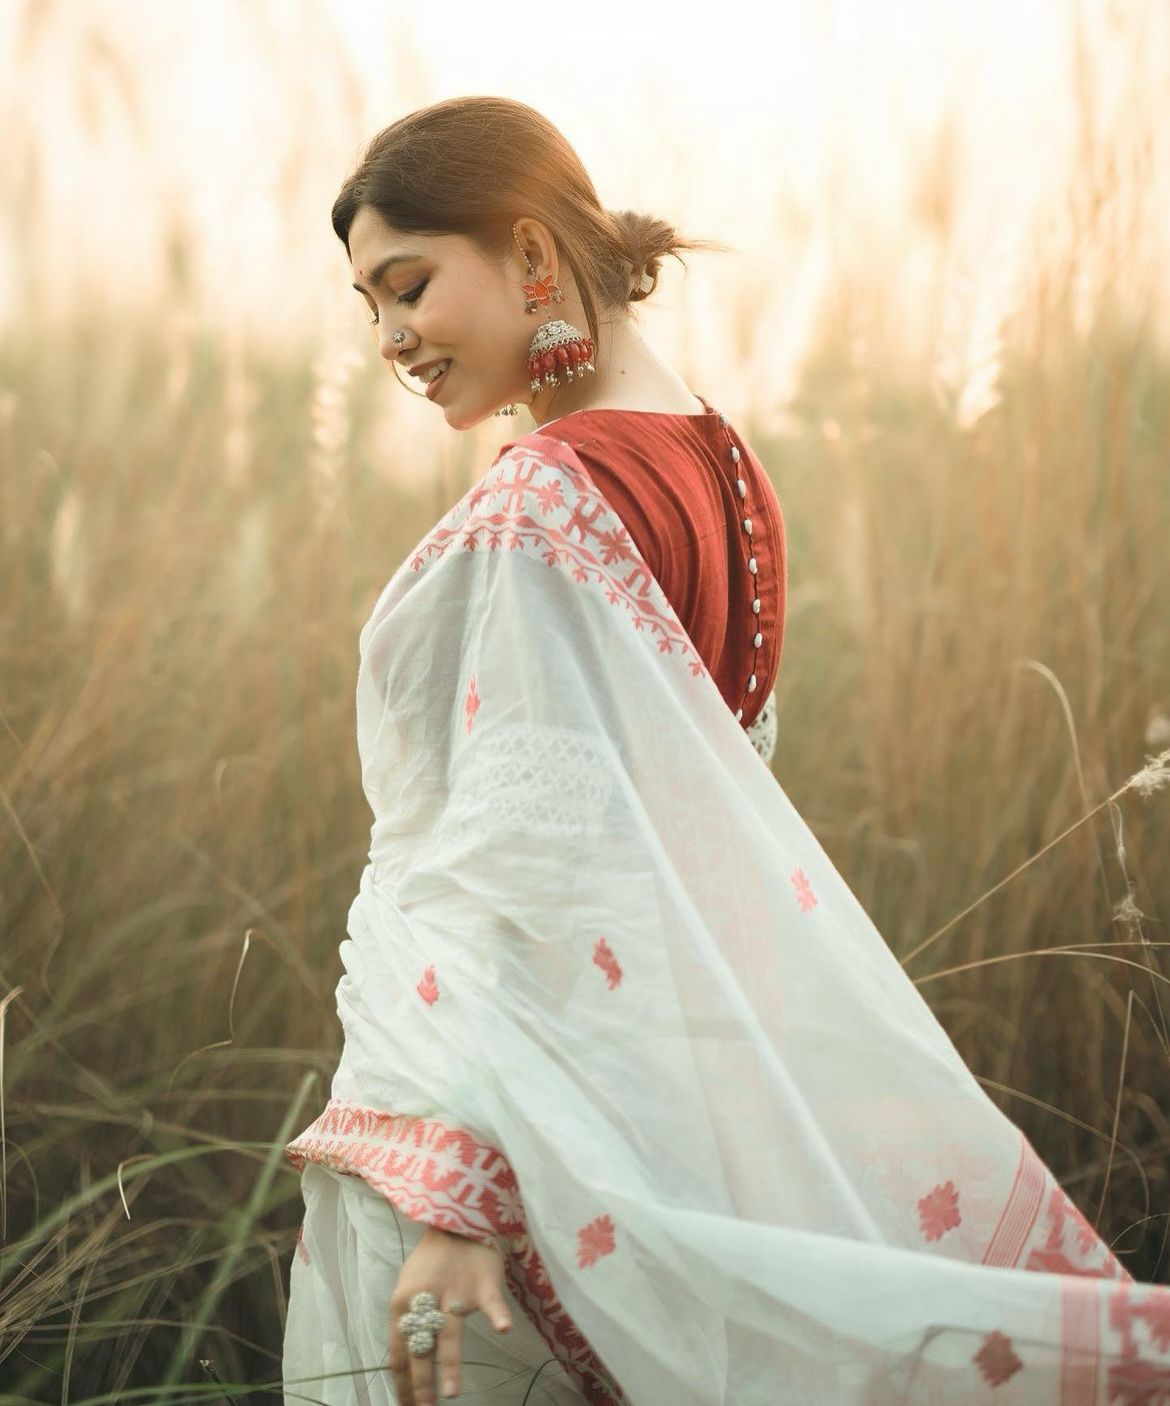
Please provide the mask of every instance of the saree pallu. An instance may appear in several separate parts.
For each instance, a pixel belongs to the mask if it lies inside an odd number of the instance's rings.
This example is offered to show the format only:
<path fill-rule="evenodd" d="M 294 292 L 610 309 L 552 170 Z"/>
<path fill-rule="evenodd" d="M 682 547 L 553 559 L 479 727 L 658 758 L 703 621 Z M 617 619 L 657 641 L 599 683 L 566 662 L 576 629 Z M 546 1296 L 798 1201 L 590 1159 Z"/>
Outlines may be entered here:
<path fill-rule="evenodd" d="M 455 1230 L 503 1250 L 509 1289 L 563 1377 L 592 1406 L 886 1406 L 949 1402 L 1084 1406 L 1170 1401 L 1170 1290 L 1135 1282 L 1069 1199 L 1018 1128 L 993 1105 L 734 717 L 619 519 L 569 446 L 540 431 L 507 444 L 487 473 L 418 545 L 383 591 L 361 633 L 356 717 L 363 786 L 374 814 L 369 859 L 350 911 L 337 999 L 345 1040 L 328 1107 L 287 1149 L 306 1177 L 356 1180 L 410 1221 Z M 286 1336 L 285 1381 L 331 1370 L 308 1332 Z M 343 1318 L 347 1289 L 323 1286 L 306 1262 L 293 1277 L 290 1331 L 300 1298 L 320 1292 Z M 309 1205 L 305 1243 L 327 1244 L 335 1211 Z M 371 1401 L 395 1400 L 385 1372 Z"/>

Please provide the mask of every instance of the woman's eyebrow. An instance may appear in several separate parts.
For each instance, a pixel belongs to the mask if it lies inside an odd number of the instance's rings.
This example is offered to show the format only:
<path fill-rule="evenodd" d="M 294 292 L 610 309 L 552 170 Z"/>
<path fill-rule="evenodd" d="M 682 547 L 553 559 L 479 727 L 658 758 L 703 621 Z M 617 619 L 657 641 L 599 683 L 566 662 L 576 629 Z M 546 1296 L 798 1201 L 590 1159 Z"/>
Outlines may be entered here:
<path fill-rule="evenodd" d="M 424 256 L 416 252 L 386 256 L 376 264 L 369 275 L 368 286 L 371 289 L 377 286 L 387 269 L 397 264 L 419 259 Z M 352 285 L 356 291 L 363 291 L 363 283 L 356 280 Z"/>

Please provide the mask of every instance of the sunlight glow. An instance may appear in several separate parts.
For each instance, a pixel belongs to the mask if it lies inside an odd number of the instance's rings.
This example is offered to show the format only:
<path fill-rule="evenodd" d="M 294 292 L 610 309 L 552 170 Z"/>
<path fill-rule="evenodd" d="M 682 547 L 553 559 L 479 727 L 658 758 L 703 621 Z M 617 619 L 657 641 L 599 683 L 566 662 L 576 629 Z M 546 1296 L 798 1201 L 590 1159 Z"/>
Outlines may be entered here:
<path fill-rule="evenodd" d="M 6 134 L 0 172 L 10 203 L 0 222 L 0 315 L 70 318 L 90 306 L 148 305 L 167 318 L 265 327 L 274 340 L 322 325 L 326 304 L 349 297 L 355 346 L 368 346 L 328 212 L 338 185 L 373 132 L 416 106 L 457 93 L 500 93 L 532 103 L 558 124 L 581 155 L 607 205 L 653 210 L 690 232 L 734 244 L 736 255 L 691 256 L 687 279 L 670 263 L 660 294 L 640 311 L 650 336 L 681 350 L 680 371 L 702 385 L 736 364 L 745 399 L 781 406 L 793 392 L 817 334 L 854 282 L 880 270 L 882 334 L 900 354 L 932 357 L 941 297 L 958 329 L 938 382 L 961 394 L 965 357 L 1007 317 L 1041 250 L 1076 258 L 1087 309 L 1103 290 L 1166 332 L 1170 316 L 1165 267 L 1170 216 L 1170 7 L 1041 0 L 937 0 L 876 6 L 859 0 L 783 0 L 748 17 L 721 18 L 710 5 L 676 5 L 667 16 L 638 26 L 611 0 L 532 34 L 474 3 L 408 7 L 376 0 L 205 0 L 198 6 L 160 6 L 145 0 L 92 0 L 83 7 L 0 7 L 0 78 Z M 1116 184 L 1096 207 L 1090 188 L 1109 169 Z"/>

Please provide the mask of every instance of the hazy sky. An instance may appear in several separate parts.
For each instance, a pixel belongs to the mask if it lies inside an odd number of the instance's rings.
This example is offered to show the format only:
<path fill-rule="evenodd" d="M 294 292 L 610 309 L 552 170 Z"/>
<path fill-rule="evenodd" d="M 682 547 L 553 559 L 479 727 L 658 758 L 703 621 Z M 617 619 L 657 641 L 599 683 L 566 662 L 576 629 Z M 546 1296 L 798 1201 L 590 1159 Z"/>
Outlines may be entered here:
<path fill-rule="evenodd" d="M 926 291 L 939 280 L 987 282 L 983 299 L 1006 297 L 1045 221 L 1059 235 L 1069 182 L 1082 160 L 1080 113 L 1092 109 L 1095 128 L 1152 143 L 1147 174 L 1130 182 L 1145 204 L 1140 219 L 1150 249 L 1170 231 L 1170 7 L 1157 0 L 883 0 L 774 0 L 770 6 L 680 5 L 633 25 L 633 8 L 606 0 L 521 14 L 458 0 L 432 6 L 359 0 L 56 0 L 0 0 L 0 111 L 6 136 L 0 155 L 0 314 L 69 315 L 80 297 L 152 305 L 165 272 L 186 269 L 198 317 L 259 320 L 278 337 L 321 317 L 322 299 L 350 298 L 355 336 L 361 338 L 360 310 L 327 218 L 335 191 L 369 135 L 416 106 L 458 93 L 498 93 L 528 101 L 559 125 L 584 159 L 606 204 L 660 213 L 685 230 L 736 244 L 739 257 L 695 255 L 686 287 L 670 276 L 644 316 L 679 336 L 677 317 L 704 330 L 696 356 L 726 357 L 735 340 L 766 335 L 785 352 L 767 368 L 772 389 L 794 370 L 832 286 L 867 262 L 902 309 L 905 336 L 915 338 Z"/>

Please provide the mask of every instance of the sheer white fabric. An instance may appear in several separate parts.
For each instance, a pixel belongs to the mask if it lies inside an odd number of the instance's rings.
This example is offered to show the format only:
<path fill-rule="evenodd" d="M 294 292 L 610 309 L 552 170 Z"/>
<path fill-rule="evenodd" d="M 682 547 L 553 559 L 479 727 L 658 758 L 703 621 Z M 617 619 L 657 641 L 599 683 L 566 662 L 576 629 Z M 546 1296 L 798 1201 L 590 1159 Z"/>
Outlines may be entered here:
<path fill-rule="evenodd" d="M 396 1398 L 388 1365 L 389 1302 L 402 1262 L 417 1244 L 425 1225 L 406 1216 L 364 1180 L 308 1162 L 301 1179 L 307 1215 L 290 1268 L 290 1294 L 285 1336 L 285 1399 L 289 1402 L 318 1402 L 325 1406 L 395 1406 Z M 481 1406 L 580 1406 L 584 1400 L 516 1299 L 504 1289 L 513 1325 L 507 1334 L 498 1334 L 479 1313 L 464 1319 L 461 1398 Z"/>
<path fill-rule="evenodd" d="M 540 432 L 515 441 L 394 574 L 362 631 L 356 710 L 363 785 L 374 813 L 369 860 L 349 916 L 337 1002 L 346 1038 L 328 1109 L 288 1148 L 292 1160 L 358 1179 L 409 1218 L 455 1229 L 504 1248 L 515 1298 L 586 1401 L 650 1406 L 990 1402 L 1077 1406 L 1141 1400 L 1139 1382 L 1170 1392 L 1170 1290 L 1135 1283 L 1082 1217 L 1013 1123 L 991 1103 L 731 712 L 622 525 L 569 446 Z M 310 1340 L 286 1343 L 286 1379 L 327 1369 Z M 293 1299 L 321 1295 L 335 1306 L 348 1294 L 306 1274 L 293 1281 Z M 310 1206 L 305 1236 L 328 1237 L 333 1222 Z"/>

